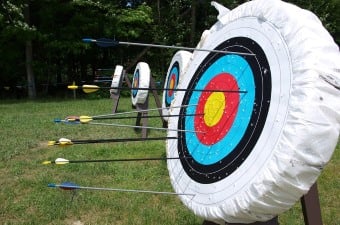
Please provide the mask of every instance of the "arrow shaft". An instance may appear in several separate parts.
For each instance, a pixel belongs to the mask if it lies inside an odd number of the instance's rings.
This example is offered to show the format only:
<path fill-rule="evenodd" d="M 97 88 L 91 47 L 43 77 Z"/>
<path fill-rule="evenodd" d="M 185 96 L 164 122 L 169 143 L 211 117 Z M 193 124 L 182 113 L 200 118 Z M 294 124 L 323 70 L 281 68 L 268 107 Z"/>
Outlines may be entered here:
<path fill-rule="evenodd" d="M 72 144 L 83 144 L 100 143 L 112 143 L 125 142 L 129 142 L 146 141 L 162 140 L 177 139 L 177 137 L 150 137 L 148 138 L 131 138 L 113 139 L 106 139 L 88 140 L 71 140 Z M 59 144 L 57 143 L 56 143 L 57 145 Z"/>
<path fill-rule="evenodd" d="M 157 157 L 155 158 L 135 158 L 127 159 L 129 158 L 117 159 L 111 159 L 93 160 L 69 160 L 68 163 L 96 163 L 113 162 L 127 162 L 144 161 L 155 161 L 170 160 L 183 159 L 188 158 L 188 159 L 193 157 Z"/>
<path fill-rule="evenodd" d="M 86 124 L 97 125 L 108 126 L 125 127 L 133 128 L 144 129 L 162 130 L 171 131 L 185 132 L 194 133 L 205 133 L 201 131 L 186 130 L 174 129 L 167 128 L 153 127 L 144 126 L 128 125 L 123 124 L 107 123 L 103 123 L 89 122 L 87 123 L 83 123 Z"/>
<path fill-rule="evenodd" d="M 91 41 L 96 43 L 103 47 L 110 47 L 110 43 L 111 44 L 113 44 L 111 46 L 116 46 L 117 44 L 122 45 L 133 46 L 152 47 L 158 48 L 175 49 L 180 50 L 197 51 L 212 52 L 216 53 L 231 54 L 244 55 L 253 56 L 256 54 L 250 53 L 236 52 L 232 51 L 220 50 L 215 50 L 209 49 L 197 48 L 178 46 L 170 45 L 152 44 L 144 43 L 132 42 L 128 42 L 118 41 L 107 39 L 98 40 L 92 39 L 93 40 Z M 104 46 L 106 43 L 107 45 L 108 46 Z M 101 44 L 105 44 L 103 45 L 100 45 Z"/>
<path fill-rule="evenodd" d="M 111 89 L 130 90 L 145 90 L 168 91 L 168 90 L 175 91 L 184 91 L 203 92 L 218 92 L 235 93 L 247 93 L 247 91 L 245 90 L 229 90 L 211 89 L 182 89 L 174 88 L 176 89 L 168 88 L 152 88 L 130 87 L 108 87 L 90 86 L 84 86 L 79 88 L 86 89 Z"/>
<path fill-rule="evenodd" d="M 154 115 L 140 116 L 141 117 L 135 116 L 120 116 L 122 117 L 114 116 L 114 115 L 111 117 L 98 117 L 100 118 L 95 117 L 93 118 L 94 120 L 111 119 L 127 119 L 140 118 L 150 118 L 167 117 L 178 117 L 182 116 L 186 117 L 193 116 L 203 116 L 204 114 L 202 113 L 200 114 L 185 114 L 169 115 L 161 115 L 163 116 L 158 115 Z"/>
<path fill-rule="evenodd" d="M 125 192 L 138 193 L 157 194 L 166 195 L 185 195 L 194 196 L 194 194 L 184 193 L 165 192 L 161 191 L 142 190 L 132 189 L 111 188 L 94 187 L 90 187 L 73 185 L 65 185 L 59 184 L 61 185 L 55 184 L 51 185 L 48 186 L 50 187 L 56 187 L 61 188 L 66 190 L 70 190 L 75 189 L 73 190 L 79 189 L 86 190 L 90 190 L 109 191 Z"/>
<path fill-rule="evenodd" d="M 187 105 L 175 106 L 160 108 L 156 108 L 143 110 L 139 110 L 124 112 L 111 114 L 107 114 L 92 116 L 93 119 L 103 118 L 108 117 L 110 117 L 118 115 L 125 115 L 135 113 L 146 112 L 157 111 L 165 109 L 174 108 L 185 108 L 193 106 L 197 106 L 197 104 L 193 104 L 191 105 Z"/>

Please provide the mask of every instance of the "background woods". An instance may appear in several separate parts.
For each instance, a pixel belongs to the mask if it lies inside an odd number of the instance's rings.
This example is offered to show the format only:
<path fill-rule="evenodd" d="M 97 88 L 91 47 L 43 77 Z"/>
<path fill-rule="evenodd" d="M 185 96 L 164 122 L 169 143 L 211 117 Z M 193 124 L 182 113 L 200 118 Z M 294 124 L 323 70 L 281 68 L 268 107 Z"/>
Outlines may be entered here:
<path fill-rule="evenodd" d="M 119 46 L 112 48 L 101 48 L 95 45 L 83 43 L 81 39 L 85 37 L 99 38 L 104 37 L 124 41 L 177 45 L 193 47 L 198 43 L 201 33 L 216 21 L 217 11 L 210 5 L 210 1 L 202 0 L 131 0 L 113 1 L 105 0 L 101 1 L 83 0 L 37 0 L 33 1 L 25 0 L 1 1 L 0 16 L 0 91 L 2 98 L 15 97 L 28 97 L 32 99 L 41 96 L 57 96 L 59 91 L 65 92 L 65 86 L 75 81 L 79 83 L 82 81 L 93 82 L 97 70 L 113 68 L 118 64 L 124 65 L 128 73 L 133 73 L 134 67 L 138 61 L 144 61 L 150 64 L 151 70 L 157 81 L 163 82 L 169 62 L 175 50 L 140 47 Z M 339 27 L 337 23 L 339 19 L 340 2 L 336 0 L 313 0 L 309 1 L 294 0 L 290 2 L 312 11 L 318 16 L 337 42 L 340 41 Z M 244 2 L 244 0 L 220 0 L 219 2 L 231 9 Z"/>

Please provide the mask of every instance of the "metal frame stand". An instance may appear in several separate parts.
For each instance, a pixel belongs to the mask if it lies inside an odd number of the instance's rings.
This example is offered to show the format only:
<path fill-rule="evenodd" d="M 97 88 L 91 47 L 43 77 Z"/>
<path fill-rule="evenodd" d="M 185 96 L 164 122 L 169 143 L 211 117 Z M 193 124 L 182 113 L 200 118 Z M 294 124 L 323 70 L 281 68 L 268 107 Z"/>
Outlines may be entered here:
<path fill-rule="evenodd" d="M 302 206 L 302 213 L 303 211 L 305 225 L 323 225 L 322 220 L 320 204 L 319 200 L 319 196 L 317 187 L 317 183 L 315 183 L 310 189 L 308 193 L 301 197 L 300 201 Z M 257 222 L 249 224 L 247 225 L 279 225 L 278 218 L 279 217 L 276 217 L 271 220 L 264 222 Z M 205 220 L 202 225 L 217 225 L 216 223 L 209 221 Z M 225 225 L 243 225 L 240 223 L 227 223 L 226 221 Z"/>

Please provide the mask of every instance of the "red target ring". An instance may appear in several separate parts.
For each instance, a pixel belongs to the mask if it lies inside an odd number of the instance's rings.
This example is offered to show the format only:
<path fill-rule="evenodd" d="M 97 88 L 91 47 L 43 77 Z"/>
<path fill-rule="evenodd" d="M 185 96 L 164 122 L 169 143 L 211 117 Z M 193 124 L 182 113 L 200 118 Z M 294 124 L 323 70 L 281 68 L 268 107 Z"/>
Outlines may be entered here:
<path fill-rule="evenodd" d="M 174 89 L 175 88 L 177 76 L 174 72 L 173 74 L 172 72 L 170 80 L 169 87 L 170 90 L 168 92 L 168 96 L 171 97 L 173 96 L 174 92 L 173 88 Z"/>
<path fill-rule="evenodd" d="M 223 138 L 227 134 L 235 119 L 240 101 L 240 97 L 239 93 L 229 92 L 203 92 L 199 99 L 196 114 L 204 116 L 196 116 L 194 122 L 195 129 L 201 132 L 196 134 L 202 144 L 209 145 L 215 144 Z M 221 73 L 216 76 L 209 82 L 205 88 L 205 90 L 225 90 L 238 91 L 239 89 L 237 82 L 233 76 L 227 73 Z"/>

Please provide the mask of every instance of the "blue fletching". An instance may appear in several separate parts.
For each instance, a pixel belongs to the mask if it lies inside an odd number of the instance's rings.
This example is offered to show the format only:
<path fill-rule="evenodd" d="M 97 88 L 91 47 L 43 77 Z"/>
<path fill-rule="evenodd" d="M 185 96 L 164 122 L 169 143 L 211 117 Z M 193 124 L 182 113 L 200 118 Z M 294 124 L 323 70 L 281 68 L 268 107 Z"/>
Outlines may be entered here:
<path fill-rule="evenodd" d="M 64 182 L 60 184 L 59 187 L 64 190 L 70 190 L 79 189 L 79 186 L 74 183 L 70 182 Z"/>
<path fill-rule="evenodd" d="M 56 184 L 51 184 L 53 183 L 49 184 L 48 183 L 48 187 L 55 188 L 56 186 Z"/>
<path fill-rule="evenodd" d="M 101 38 L 96 40 L 96 44 L 101 47 L 114 47 L 118 45 L 119 43 L 118 41 L 106 38 Z"/>
<path fill-rule="evenodd" d="M 86 43 L 90 43 L 96 40 L 93 39 L 91 38 L 83 38 L 82 41 Z"/>
<path fill-rule="evenodd" d="M 54 121 L 55 123 L 59 123 L 63 121 L 62 120 L 58 118 L 55 118 Z"/>

